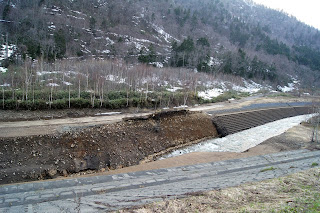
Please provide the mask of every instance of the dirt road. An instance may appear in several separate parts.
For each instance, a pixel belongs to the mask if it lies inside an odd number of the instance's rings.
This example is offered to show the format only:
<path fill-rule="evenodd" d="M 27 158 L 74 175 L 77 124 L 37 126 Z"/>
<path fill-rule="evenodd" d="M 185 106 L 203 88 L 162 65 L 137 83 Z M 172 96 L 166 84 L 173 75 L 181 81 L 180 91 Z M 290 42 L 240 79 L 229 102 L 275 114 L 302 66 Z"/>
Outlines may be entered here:
<path fill-rule="evenodd" d="M 74 129 L 88 127 L 96 125 L 105 124 L 109 124 L 119 122 L 124 118 L 138 116 L 145 116 L 151 113 L 140 113 L 138 114 L 123 114 L 103 116 L 72 118 L 57 119 L 47 120 L 25 121 L 7 122 L 0 122 L 0 137 L 16 137 L 38 135 L 46 135 L 51 134 L 60 133 Z"/>
<path fill-rule="evenodd" d="M 140 116 L 146 116 L 155 112 L 151 111 L 142 113 L 132 113 L 126 112 L 114 115 L 110 115 L 100 116 L 85 116 L 85 114 L 79 115 L 85 117 L 71 118 L 67 117 L 67 118 L 44 120 L 45 119 L 35 120 L 32 119 L 39 119 L 38 115 L 34 112 L 27 111 L 23 112 L 9 112 L 0 110 L 0 114 L 4 117 L 11 117 L 7 120 L 17 120 L 27 117 L 32 121 L 22 121 L 6 122 L 4 121 L 0 122 L 0 137 L 17 137 L 37 135 L 45 135 L 59 133 L 76 129 L 88 127 L 96 125 L 107 124 L 119 122 L 124 118 Z M 265 103 L 270 103 L 311 102 L 319 99 L 313 98 L 291 98 L 277 97 L 269 98 L 258 96 L 253 96 L 238 100 L 228 101 L 228 102 L 209 104 L 187 108 L 191 111 L 204 111 L 208 112 L 235 109 L 240 109 L 247 106 Z M 47 113 L 51 115 L 49 116 L 42 115 L 42 117 L 59 117 L 60 111 L 47 111 L 40 114 Z"/>

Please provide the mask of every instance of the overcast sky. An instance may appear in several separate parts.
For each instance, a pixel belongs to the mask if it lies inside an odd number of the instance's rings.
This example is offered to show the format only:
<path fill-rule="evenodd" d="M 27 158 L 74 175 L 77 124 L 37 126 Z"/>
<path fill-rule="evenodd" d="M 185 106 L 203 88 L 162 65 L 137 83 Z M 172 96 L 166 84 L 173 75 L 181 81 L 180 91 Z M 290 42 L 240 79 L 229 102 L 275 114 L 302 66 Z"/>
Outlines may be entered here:
<path fill-rule="evenodd" d="M 253 0 L 254 2 L 265 5 L 271 8 L 285 11 L 287 13 L 294 16 L 299 20 L 307 24 L 317 28 L 320 29 L 320 0 Z"/>

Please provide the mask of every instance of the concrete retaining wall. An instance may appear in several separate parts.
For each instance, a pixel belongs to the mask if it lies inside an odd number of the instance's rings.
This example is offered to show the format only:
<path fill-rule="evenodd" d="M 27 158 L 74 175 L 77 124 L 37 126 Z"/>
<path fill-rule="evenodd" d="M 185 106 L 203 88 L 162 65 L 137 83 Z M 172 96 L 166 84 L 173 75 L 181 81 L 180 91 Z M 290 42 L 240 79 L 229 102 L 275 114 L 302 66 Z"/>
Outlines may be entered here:
<path fill-rule="evenodd" d="M 281 119 L 307 114 L 313 113 L 313 108 L 309 106 L 304 106 L 300 107 L 288 107 L 268 109 L 259 110 L 242 112 L 218 115 L 213 118 L 213 123 L 217 128 L 219 135 L 223 137 L 232 134 L 248 129 Z"/>

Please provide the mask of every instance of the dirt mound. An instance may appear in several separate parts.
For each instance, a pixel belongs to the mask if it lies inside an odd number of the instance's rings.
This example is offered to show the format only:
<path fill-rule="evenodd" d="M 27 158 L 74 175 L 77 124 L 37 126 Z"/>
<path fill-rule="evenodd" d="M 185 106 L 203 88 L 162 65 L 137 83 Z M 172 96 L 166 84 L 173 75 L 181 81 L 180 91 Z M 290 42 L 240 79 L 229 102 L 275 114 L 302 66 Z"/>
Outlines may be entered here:
<path fill-rule="evenodd" d="M 132 119 L 113 124 L 103 125 L 57 135 L 34 136 L 14 138 L 1 138 L 0 159 L 0 180 L 2 184 L 24 181 L 52 178 L 77 172 L 88 170 L 104 170 L 120 168 L 138 164 L 142 161 L 149 158 L 156 154 L 165 152 L 178 146 L 183 146 L 205 138 L 217 136 L 217 132 L 211 120 L 211 117 L 202 113 L 192 113 L 184 110 L 182 111 L 173 111 L 151 115 L 142 119 Z"/>

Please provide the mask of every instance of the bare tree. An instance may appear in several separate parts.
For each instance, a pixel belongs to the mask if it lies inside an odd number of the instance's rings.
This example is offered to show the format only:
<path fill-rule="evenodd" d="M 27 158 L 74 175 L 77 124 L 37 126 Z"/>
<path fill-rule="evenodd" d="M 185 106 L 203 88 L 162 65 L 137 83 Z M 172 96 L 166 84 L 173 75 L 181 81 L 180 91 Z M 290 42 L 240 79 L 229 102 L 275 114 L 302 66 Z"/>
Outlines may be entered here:
<path fill-rule="evenodd" d="M 315 107 L 315 112 L 317 115 L 311 119 L 311 122 L 313 126 L 312 138 L 311 141 L 314 142 L 319 143 L 319 131 L 320 115 L 320 107 Z"/>
<path fill-rule="evenodd" d="M 2 86 L 2 101 L 3 109 L 5 109 L 5 101 L 4 90 L 4 86 Z"/>

